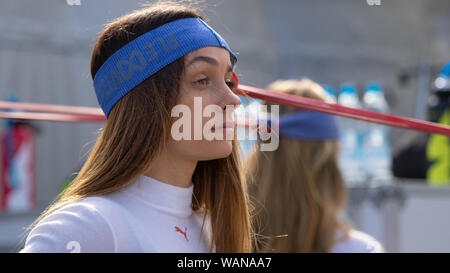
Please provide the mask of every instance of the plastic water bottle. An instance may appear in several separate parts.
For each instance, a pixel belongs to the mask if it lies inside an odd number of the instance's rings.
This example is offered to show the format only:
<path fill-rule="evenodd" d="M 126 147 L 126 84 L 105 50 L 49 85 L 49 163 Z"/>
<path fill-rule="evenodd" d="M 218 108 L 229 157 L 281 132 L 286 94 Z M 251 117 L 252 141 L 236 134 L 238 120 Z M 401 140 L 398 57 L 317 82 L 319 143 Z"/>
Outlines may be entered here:
<path fill-rule="evenodd" d="M 392 178 L 391 167 L 391 150 L 388 133 L 388 128 L 387 126 L 374 123 L 367 123 L 363 140 L 364 167 L 368 178 L 381 184 L 390 183 Z M 389 108 L 384 96 L 384 93 L 381 85 L 375 82 L 369 82 L 366 86 L 363 98 L 363 104 L 365 109 L 382 113 L 389 113 Z"/>
<path fill-rule="evenodd" d="M 246 97 L 241 97 L 241 105 L 235 109 L 235 120 L 242 122 L 246 121 L 251 122 L 257 122 L 258 114 L 260 110 L 261 104 L 259 100 L 244 98 Z M 236 130 L 236 134 L 239 141 L 242 152 L 241 160 L 244 160 L 257 142 L 257 132 L 254 128 L 250 128 L 242 126 L 238 126 Z"/>
<path fill-rule="evenodd" d="M 361 126 L 361 122 L 357 120 L 347 118 L 339 117 L 338 122 L 339 122 L 340 138 L 340 146 L 339 163 L 341 172 L 345 180 L 349 184 L 355 184 L 362 183 L 365 179 L 365 173 L 361 162 L 362 160 L 361 138 L 362 134 Z M 341 85 L 341 89 L 338 98 L 338 103 L 344 106 L 355 108 L 360 108 L 361 106 L 359 100 L 356 85 L 348 83 Z"/>
<path fill-rule="evenodd" d="M 331 85 L 325 84 L 323 84 L 322 87 L 327 93 L 329 102 L 336 103 L 337 103 L 336 93 L 334 89 Z"/>

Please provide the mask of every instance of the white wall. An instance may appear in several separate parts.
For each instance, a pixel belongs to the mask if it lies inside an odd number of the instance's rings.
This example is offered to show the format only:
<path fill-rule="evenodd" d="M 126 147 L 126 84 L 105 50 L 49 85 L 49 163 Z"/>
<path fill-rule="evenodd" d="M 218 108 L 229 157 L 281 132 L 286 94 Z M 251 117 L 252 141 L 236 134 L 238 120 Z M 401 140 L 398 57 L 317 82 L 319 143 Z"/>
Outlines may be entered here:
<path fill-rule="evenodd" d="M 365 194 L 360 195 L 361 199 L 356 202 L 350 202 L 348 208 L 355 227 L 373 236 L 383 244 L 387 252 L 421 253 L 426 252 L 450 252 L 450 214 L 450 188 L 444 187 L 429 187 L 425 181 L 417 181 L 407 180 L 405 181 L 397 181 L 396 185 L 380 195 L 383 189 L 377 188 L 367 188 Z M 355 191 L 351 190 L 354 199 L 359 194 Z"/>

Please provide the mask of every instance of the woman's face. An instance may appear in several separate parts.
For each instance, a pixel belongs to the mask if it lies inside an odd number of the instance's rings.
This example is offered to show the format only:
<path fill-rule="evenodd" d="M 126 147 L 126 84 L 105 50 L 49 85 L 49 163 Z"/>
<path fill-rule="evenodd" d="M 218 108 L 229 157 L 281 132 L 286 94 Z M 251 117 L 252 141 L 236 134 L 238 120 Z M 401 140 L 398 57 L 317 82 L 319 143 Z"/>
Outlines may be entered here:
<path fill-rule="evenodd" d="M 230 108 L 231 106 L 235 108 L 241 104 L 239 97 L 233 93 L 232 68 L 230 58 L 230 54 L 226 49 L 219 47 L 205 47 L 191 52 L 185 56 L 185 65 L 184 72 L 181 78 L 181 86 L 179 95 L 177 105 L 183 105 L 184 109 L 189 109 L 190 115 L 189 119 L 183 119 L 190 122 L 190 137 L 179 140 L 173 134 L 174 126 L 172 126 L 172 132 L 171 137 L 168 142 L 168 149 L 172 154 L 194 160 L 209 160 L 227 157 L 232 153 L 232 141 L 234 134 L 234 111 L 226 111 L 226 107 Z M 206 135 L 211 136 L 215 134 L 223 134 L 222 140 L 207 138 Z M 216 112 L 208 115 L 205 111 L 205 107 L 216 110 Z M 171 118 L 175 121 L 179 120 L 178 125 L 184 113 Z M 184 126 L 176 128 L 183 130 L 189 129 Z M 219 122 L 214 124 L 214 118 Z M 215 126 L 220 123 L 220 127 Z M 217 112 L 218 116 L 214 116 Z"/>

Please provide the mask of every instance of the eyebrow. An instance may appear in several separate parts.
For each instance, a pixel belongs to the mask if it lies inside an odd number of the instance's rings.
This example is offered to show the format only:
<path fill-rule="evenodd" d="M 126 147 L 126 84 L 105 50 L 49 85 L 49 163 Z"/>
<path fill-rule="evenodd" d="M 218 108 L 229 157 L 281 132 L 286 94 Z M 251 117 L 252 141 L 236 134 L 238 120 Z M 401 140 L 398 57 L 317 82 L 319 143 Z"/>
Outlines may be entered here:
<path fill-rule="evenodd" d="M 214 66 L 219 66 L 219 62 L 215 59 L 211 57 L 205 56 L 198 56 L 194 58 L 185 66 L 188 67 L 195 63 L 200 61 L 208 63 Z M 229 65 L 227 69 L 227 72 L 231 72 L 233 71 L 231 65 Z"/>

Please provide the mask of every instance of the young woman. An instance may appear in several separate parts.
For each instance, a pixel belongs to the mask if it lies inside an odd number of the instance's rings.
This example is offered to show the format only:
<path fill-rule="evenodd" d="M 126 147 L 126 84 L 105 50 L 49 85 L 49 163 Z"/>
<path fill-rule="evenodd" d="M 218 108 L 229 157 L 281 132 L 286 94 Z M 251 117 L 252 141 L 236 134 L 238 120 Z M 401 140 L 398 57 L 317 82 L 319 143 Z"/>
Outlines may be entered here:
<path fill-rule="evenodd" d="M 100 35 L 93 49 L 91 60 L 91 71 L 98 100 L 107 117 L 106 123 L 89 157 L 71 186 L 36 220 L 21 252 L 251 252 L 251 232 L 247 201 L 246 185 L 242 177 L 237 140 L 174 140 L 170 129 L 177 118 L 171 116 L 172 109 L 177 105 L 186 105 L 194 114 L 194 97 L 202 98 L 202 110 L 209 105 L 217 105 L 224 110 L 227 105 L 238 106 L 241 100 L 233 93 L 233 67 L 236 57 L 222 38 L 203 21 L 198 11 L 190 6 L 164 2 L 151 5 L 122 17 L 107 25 Z M 228 132 L 234 128 L 225 123 L 218 128 Z M 211 118 L 202 118 L 203 125 Z"/>
<path fill-rule="evenodd" d="M 383 251 L 381 245 L 369 235 L 349 228 L 340 220 L 340 215 L 346 203 L 346 188 L 338 167 L 338 135 L 336 122 L 333 116 L 281 105 L 279 109 L 280 116 L 279 125 L 279 146 L 276 151 L 264 152 L 254 149 L 248 157 L 245 164 L 251 196 L 255 198 L 252 202 L 256 208 L 258 219 L 258 226 L 254 232 L 259 235 L 257 250 L 263 252 L 375 252 Z M 269 90 L 321 100 L 326 100 L 326 92 L 317 84 L 307 79 L 299 80 L 276 81 L 268 87 Z"/>

